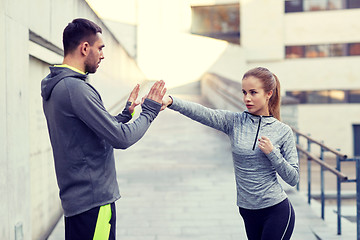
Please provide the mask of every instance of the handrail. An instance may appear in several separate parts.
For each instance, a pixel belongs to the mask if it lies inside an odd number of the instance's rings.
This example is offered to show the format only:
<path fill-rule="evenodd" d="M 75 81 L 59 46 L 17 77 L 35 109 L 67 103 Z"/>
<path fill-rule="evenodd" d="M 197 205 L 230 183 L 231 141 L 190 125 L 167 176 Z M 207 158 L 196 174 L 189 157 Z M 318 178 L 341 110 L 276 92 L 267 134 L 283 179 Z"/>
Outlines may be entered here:
<path fill-rule="evenodd" d="M 318 145 L 324 149 L 330 152 L 331 152 L 336 155 L 343 159 L 345 159 L 349 156 L 343 154 L 338 151 L 331 148 L 325 145 L 319 141 L 312 138 L 311 137 L 300 132 L 296 129 L 293 127 L 291 127 L 293 131 L 294 132 L 299 135 Z"/>
<path fill-rule="evenodd" d="M 309 152 L 303 148 L 298 144 L 296 145 L 297 149 L 308 157 L 308 160 L 311 160 L 317 163 L 323 167 L 327 170 L 333 173 L 337 176 L 343 181 L 344 181 L 348 180 L 348 176 L 347 176 L 341 172 L 337 170 L 333 167 L 328 164 L 319 158 L 317 157 L 313 154 Z"/>

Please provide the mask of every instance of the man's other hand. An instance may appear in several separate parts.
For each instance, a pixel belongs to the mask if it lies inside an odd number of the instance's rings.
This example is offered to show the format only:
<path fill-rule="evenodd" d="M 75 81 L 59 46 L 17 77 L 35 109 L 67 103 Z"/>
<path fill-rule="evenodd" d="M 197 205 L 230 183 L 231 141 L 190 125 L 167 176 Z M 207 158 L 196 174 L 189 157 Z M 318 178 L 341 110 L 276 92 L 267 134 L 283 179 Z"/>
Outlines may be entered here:
<path fill-rule="evenodd" d="M 138 83 L 132 91 L 128 99 L 129 102 L 131 102 L 131 106 L 129 108 L 129 112 L 132 113 L 133 113 L 136 106 L 140 104 L 140 102 L 136 100 L 138 96 L 140 88 L 140 86 Z"/>

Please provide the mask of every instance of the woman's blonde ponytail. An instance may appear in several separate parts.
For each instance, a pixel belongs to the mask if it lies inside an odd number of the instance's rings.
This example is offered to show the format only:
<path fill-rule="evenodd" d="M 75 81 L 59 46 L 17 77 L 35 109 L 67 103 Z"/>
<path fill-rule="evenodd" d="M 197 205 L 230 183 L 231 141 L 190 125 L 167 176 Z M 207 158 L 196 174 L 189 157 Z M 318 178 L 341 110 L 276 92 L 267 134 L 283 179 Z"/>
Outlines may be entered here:
<path fill-rule="evenodd" d="M 274 116 L 276 119 L 280 120 L 280 107 L 281 103 L 280 88 L 280 83 L 276 75 L 274 73 L 273 76 L 274 76 L 276 85 L 274 89 L 273 88 L 273 93 L 270 99 L 269 100 L 269 110 L 270 114 Z"/>

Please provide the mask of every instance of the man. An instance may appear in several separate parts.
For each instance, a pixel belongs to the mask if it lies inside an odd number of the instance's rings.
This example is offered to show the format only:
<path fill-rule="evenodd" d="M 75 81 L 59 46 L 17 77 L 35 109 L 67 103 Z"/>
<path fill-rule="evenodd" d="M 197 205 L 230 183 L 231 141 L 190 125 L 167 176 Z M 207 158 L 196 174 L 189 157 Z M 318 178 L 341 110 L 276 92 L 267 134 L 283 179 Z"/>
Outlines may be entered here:
<path fill-rule="evenodd" d="M 65 217 L 65 240 L 115 239 L 116 220 L 115 201 L 120 198 L 116 175 L 113 148 L 126 149 L 142 137 L 160 111 L 162 99 L 166 91 L 163 81 L 159 81 L 154 84 L 142 104 L 142 111 L 137 119 L 131 123 L 126 123 L 131 119 L 139 89 L 139 84 L 134 88 L 122 113 L 116 116 L 110 115 L 104 107 L 99 93 L 89 84 L 85 82 L 88 73 L 95 73 L 100 63 L 104 58 L 103 50 L 104 46 L 101 28 L 91 21 L 84 19 L 74 19 L 64 30 L 63 34 L 64 56 L 63 65 L 50 67 L 50 73 L 41 83 L 43 102 L 43 108 L 47 121 L 55 164 L 55 168 L 61 201 Z"/>

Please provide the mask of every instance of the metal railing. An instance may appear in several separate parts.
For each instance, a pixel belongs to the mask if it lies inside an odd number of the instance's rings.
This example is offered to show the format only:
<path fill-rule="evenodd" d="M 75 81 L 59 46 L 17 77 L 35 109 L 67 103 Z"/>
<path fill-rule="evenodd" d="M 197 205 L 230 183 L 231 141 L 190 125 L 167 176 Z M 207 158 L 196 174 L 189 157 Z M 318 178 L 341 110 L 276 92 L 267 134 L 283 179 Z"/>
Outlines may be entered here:
<path fill-rule="evenodd" d="M 321 169 L 320 172 L 321 190 L 321 218 L 325 220 L 325 185 L 324 172 L 328 171 L 335 175 L 337 179 L 337 189 L 336 193 L 337 207 L 337 234 L 341 236 L 341 204 L 342 200 L 341 195 L 341 183 L 356 183 L 356 210 L 357 236 L 357 240 L 360 240 L 360 157 L 348 158 L 348 156 L 341 153 L 337 150 L 335 150 L 312 138 L 311 137 L 300 132 L 294 128 L 292 129 L 296 137 L 297 147 L 298 153 L 304 154 L 307 158 L 307 184 L 308 188 L 307 191 L 308 203 L 311 204 L 311 163 L 314 162 L 320 165 Z M 240 110 L 244 110 L 244 106 L 241 98 L 238 94 L 234 94 L 231 89 L 241 90 L 241 86 L 240 83 L 234 82 L 217 75 L 208 73 L 203 78 L 204 83 L 211 88 L 213 92 L 221 96 L 225 100 Z M 341 172 L 341 162 L 356 162 L 356 179 L 349 179 L 348 176 Z M 336 167 L 334 167 L 325 162 L 324 153 L 328 152 L 332 154 L 336 157 Z M 320 152 L 319 157 L 311 152 L 311 146 L 315 144 L 320 148 Z M 306 138 L 307 144 L 307 150 L 300 145 L 300 137 Z M 299 190 L 299 183 L 296 188 Z"/>
<path fill-rule="evenodd" d="M 337 150 L 332 149 L 328 147 L 322 143 L 306 135 L 293 128 L 292 128 L 294 133 L 296 137 L 297 147 L 298 152 L 305 155 L 308 161 L 307 164 L 307 183 L 308 187 L 307 191 L 308 203 L 311 204 L 311 163 L 314 162 L 321 166 L 320 172 L 320 176 L 321 216 L 322 219 L 325 219 L 325 188 L 324 171 L 329 171 L 337 177 L 337 188 L 336 192 L 337 210 L 337 234 L 341 236 L 341 215 L 341 204 L 342 200 L 341 193 L 341 183 L 356 183 L 356 202 L 357 212 L 356 216 L 357 230 L 357 239 L 360 240 L 360 175 L 360 158 L 348 158 L 348 156 L 341 153 Z M 349 179 L 348 176 L 341 172 L 341 162 L 356 162 L 356 179 Z M 336 167 L 331 166 L 325 162 L 324 155 L 325 152 L 329 152 L 335 155 L 336 159 Z M 311 152 L 311 146 L 314 144 L 320 147 L 320 156 L 318 157 Z M 300 137 L 306 138 L 307 144 L 307 149 L 304 149 L 300 144 Z M 299 183 L 297 187 L 299 191 Z"/>

